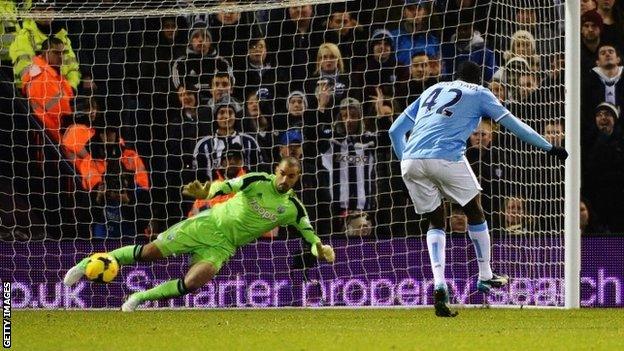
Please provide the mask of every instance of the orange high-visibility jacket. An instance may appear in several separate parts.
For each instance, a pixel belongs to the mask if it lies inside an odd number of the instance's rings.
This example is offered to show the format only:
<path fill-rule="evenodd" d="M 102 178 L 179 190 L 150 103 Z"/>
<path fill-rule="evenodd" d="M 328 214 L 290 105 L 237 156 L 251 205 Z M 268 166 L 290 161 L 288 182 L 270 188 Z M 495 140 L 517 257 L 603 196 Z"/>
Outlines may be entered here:
<path fill-rule="evenodd" d="M 81 154 L 81 152 L 89 141 L 95 134 L 95 130 L 84 125 L 80 124 L 75 124 L 68 127 L 62 139 L 62 145 L 69 157 L 73 159 L 75 167 L 82 178 L 82 185 L 84 189 L 91 190 L 102 182 L 106 169 L 106 160 L 93 159 L 91 155 L 86 151 Z M 122 156 L 121 161 L 125 169 L 133 171 L 136 185 L 145 189 L 149 189 L 149 177 L 144 163 L 136 151 L 126 147 L 122 139 L 120 143 L 122 147 Z"/>
<path fill-rule="evenodd" d="M 73 97 L 73 91 L 71 86 L 67 80 L 56 70 L 48 64 L 42 56 L 37 56 L 33 58 L 31 66 L 26 70 L 22 77 L 23 86 L 22 93 L 29 98 L 29 102 L 36 117 L 42 122 L 45 129 L 52 138 L 57 143 L 61 141 L 61 118 L 72 114 L 71 101 Z"/>

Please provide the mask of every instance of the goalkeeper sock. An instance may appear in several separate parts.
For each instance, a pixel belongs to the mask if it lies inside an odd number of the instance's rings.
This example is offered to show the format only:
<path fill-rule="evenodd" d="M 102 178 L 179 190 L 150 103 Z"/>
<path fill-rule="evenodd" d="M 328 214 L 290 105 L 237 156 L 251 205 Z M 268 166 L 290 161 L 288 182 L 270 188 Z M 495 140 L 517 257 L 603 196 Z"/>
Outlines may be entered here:
<path fill-rule="evenodd" d="M 134 294 L 141 302 L 157 300 L 169 298 L 178 297 L 187 294 L 188 290 L 185 285 L 183 278 L 181 279 L 170 280 L 163 283 L 148 290 L 140 292 Z"/>
<path fill-rule="evenodd" d="M 493 276 L 490 264 L 491 257 L 490 248 L 490 237 L 487 222 L 485 221 L 480 224 L 471 224 L 468 226 L 469 230 L 469 235 L 474 246 L 479 268 L 479 280 L 490 280 Z"/>
<path fill-rule="evenodd" d="M 120 265 L 126 265 L 134 263 L 140 260 L 143 245 L 129 245 L 114 250 L 109 253 L 111 255 L 115 258 Z"/>
<path fill-rule="evenodd" d="M 440 229 L 429 229 L 427 233 L 427 243 L 430 260 L 434 278 L 435 289 L 441 289 L 439 288 L 447 289 L 444 273 L 445 269 L 445 247 L 446 243 L 445 232 Z"/>

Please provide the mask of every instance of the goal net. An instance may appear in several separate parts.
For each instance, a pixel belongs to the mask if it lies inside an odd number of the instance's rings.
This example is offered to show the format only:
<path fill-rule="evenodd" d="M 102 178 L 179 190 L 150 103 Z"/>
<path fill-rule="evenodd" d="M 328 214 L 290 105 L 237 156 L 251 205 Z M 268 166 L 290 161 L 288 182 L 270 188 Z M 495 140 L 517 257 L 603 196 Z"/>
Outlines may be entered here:
<path fill-rule="evenodd" d="M 393 120 L 431 84 L 452 79 L 455 66 L 468 59 L 483 65 L 483 81 L 510 110 L 554 144 L 563 144 L 563 4 L 558 1 L 522 0 L 470 1 L 184 1 L 33 1 L 32 7 L 9 9 L 3 17 L 0 131 L 0 279 L 12 282 L 14 308 L 118 308 L 126 295 L 184 275 L 190 262 L 187 257 L 170 257 L 157 262 L 124 267 L 115 281 L 105 285 L 82 281 L 70 288 L 62 286 L 64 272 L 83 257 L 134 243 L 145 244 L 169 227 L 223 201 L 197 201 L 182 194 L 182 185 L 194 180 L 221 180 L 252 172 L 271 172 L 284 155 L 302 159 L 303 175 L 295 190 L 321 239 L 336 248 L 335 264 L 318 263 L 294 228 L 277 228 L 238 250 L 213 281 L 193 295 L 146 305 L 150 307 L 414 306 L 432 305 L 433 283 L 425 236 L 428 223 L 413 212 L 387 132 Z M 486 296 L 476 292 L 477 265 L 464 214 L 457 204 L 447 204 L 448 231 L 446 269 L 453 304 L 563 306 L 564 247 L 563 242 L 563 167 L 494 124 L 484 121 L 470 138 L 466 156 L 483 188 L 482 201 L 491 231 L 493 270 L 512 276 L 511 286 Z M 49 32 L 59 40 L 42 45 Z"/>

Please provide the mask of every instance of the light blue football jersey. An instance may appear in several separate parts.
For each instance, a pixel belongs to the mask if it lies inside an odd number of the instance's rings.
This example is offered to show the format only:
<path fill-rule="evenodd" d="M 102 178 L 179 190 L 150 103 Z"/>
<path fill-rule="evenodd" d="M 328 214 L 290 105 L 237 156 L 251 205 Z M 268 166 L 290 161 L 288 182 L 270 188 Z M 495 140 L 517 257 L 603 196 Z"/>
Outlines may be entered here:
<path fill-rule="evenodd" d="M 479 85 L 457 80 L 450 82 L 440 82 L 425 90 L 420 97 L 409 106 L 404 112 L 414 123 L 412 130 L 403 153 L 403 159 L 443 159 L 451 161 L 458 161 L 463 157 L 466 147 L 466 142 L 470 135 L 478 126 L 482 117 L 487 117 L 497 122 L 510 112 L 502 105 L 489 89 Z"/>

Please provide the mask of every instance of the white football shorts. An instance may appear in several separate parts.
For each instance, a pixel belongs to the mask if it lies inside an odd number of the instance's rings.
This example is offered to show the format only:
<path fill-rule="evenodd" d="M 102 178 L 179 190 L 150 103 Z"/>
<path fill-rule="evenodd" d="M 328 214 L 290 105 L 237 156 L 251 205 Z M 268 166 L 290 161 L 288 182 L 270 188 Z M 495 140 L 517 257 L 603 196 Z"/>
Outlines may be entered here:
<path fill-rule="evenodd" d="M 466 158 L 464 157 L 460 161 L 450 161 L 442 159 L 406 159 L 401 161 L 401 167 L 402 177 L 406 185 L 415 208 L 416 213 L 423 214 L 431 212 L 441 205 L 443 197 L 455 202 L 464 207 L 471 200 L 480 193 L 482 189 Z"/>

